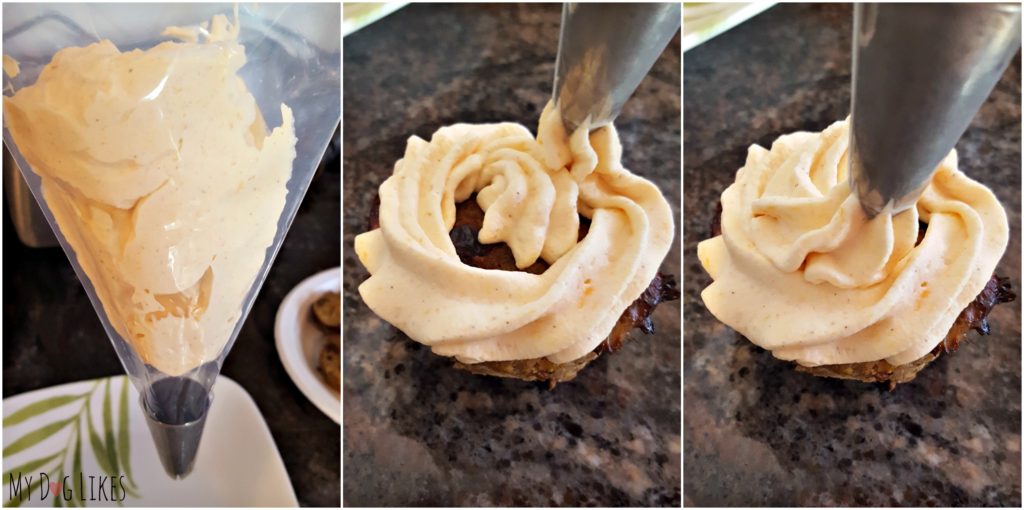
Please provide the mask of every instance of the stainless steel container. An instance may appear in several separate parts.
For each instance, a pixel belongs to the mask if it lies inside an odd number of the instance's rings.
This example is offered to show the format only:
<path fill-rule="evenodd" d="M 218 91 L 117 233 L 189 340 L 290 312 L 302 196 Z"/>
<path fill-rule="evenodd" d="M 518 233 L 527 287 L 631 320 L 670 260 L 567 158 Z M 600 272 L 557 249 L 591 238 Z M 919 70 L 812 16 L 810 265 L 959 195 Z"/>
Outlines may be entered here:
<path fill-rule="evenodd" d="M 3 170 L 4 178 L 3 185 L 6 195 L 10 215 L 18 236 L 22 243 L 33 248 L 53 247 L 58 246 L 58 242 L 40 208 L 30 190 L 16 163 L 5 146 L 3 152 Z"/>

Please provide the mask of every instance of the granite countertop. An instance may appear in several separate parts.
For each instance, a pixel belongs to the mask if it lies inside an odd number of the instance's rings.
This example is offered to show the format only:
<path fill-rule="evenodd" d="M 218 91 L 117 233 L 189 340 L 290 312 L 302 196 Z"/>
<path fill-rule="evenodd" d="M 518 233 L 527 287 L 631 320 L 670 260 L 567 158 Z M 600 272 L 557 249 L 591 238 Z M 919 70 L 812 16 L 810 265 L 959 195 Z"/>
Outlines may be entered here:
<path fill-rule="evenodd" d="M 269 427 L 301 506 L 336 506 L 340 504 L 340 427 L 308 401 L 287 375 L 275 348 L 274 323 L 277 309 L 287 292 L 308 276 L 337 265 L 340 258 L 340 236 L 337 219 L 340 215 L 340 139 L 338 135 L 320 166 L 301 205 L 290 230 L 231 352 L 226 359 L 222 373 L 240 384 L 251 395 Z M 3 397 L 59 384 L 123 374 L 123 368 L 64 252 L 59 247 L 38 249 L 28 248 L 19 241 L 10 217 L 5 194 L 3 209 L 4 256 L 3 261 Z"/>
<path fill-rule="evenodd" d="M 1021 506 L 1021 322 L 1019 302 L 998 306 L 990 317 L 992 334 L 984 338 L 973 332 L 958 353 L 938 359 L 913 381 L 890 392 L 884 386 L 812 377 L 795 371 L 715 320 L 704 307 L 698 294 L 710 281 L 696 258 L 696 244 L 707 237 L 718 197 L 744 163 L 747 147 L 755 142 L 767 148 L 777 136 L 797 130 L 820 130 L 849 113 L 852 10 L 849 5 L 811 5 L 781 4 L 684 55 L 685 252 L 684 427 L 685 505 L 720 506 L 868 505 L 873 506 Z M 1018 296 L 1021 292 L 1020 263 L 1021 74 L 1019 53 L 957 146 L 961 170 L 993 189 L 1009 215 L 1011 239 L 996 273 L 1010 278 Z"/>
<path fill-rule="evenodd" d="M 344 181 L 346 213 L 344 219 L 344 503 L 353 506 L 566 505 L 680 505 L 680 382 L 679 301 L 661 305 L 654 314 L 655 336 L 638 334 L 620 351 L 593 362 L 575 380 L 548 391 L 546 384 L 478 376 L 454 369 L 450 360 L 432 354 L 374 315 L 360 299 L 356 287 L 368 276 L 352 249 L 353 236 L 365 231 L 378 186 L 389 176 L 410 134 L 428 139 L 437 128 L 457 122 L 517 121 L 534 130 L 551 90 L 560 19 L 560 5 L 410 5 L 344 40 Z M 678 213 L 680 136 L 679 39 L 677 35 L 616 122 L 623 141 L 625 166 L 655 181 Z M 679 275 L 678 240 L 661 269 Z"/>

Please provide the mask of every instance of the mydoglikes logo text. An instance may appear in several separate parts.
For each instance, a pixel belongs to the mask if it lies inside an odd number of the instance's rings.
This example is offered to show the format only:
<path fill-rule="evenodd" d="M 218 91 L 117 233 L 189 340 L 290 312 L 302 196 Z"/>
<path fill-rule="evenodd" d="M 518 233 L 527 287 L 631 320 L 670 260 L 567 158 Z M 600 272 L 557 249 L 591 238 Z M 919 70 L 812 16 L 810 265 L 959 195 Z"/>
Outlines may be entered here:
<path fill-rule="evenodd" d="M 122 474 L 116 477 L 87 475 L 80 473 L 76 476 L 68 475 L 61 477 L 54 477 L 44 472 L 36 474 L 18 473 L 8 473 L 9 502 L 50 501 L 57 499 L 67 502 L 75 501 L 82 502 L 123 502 L 126 497 L 125 483 L 127 478 Z"/>

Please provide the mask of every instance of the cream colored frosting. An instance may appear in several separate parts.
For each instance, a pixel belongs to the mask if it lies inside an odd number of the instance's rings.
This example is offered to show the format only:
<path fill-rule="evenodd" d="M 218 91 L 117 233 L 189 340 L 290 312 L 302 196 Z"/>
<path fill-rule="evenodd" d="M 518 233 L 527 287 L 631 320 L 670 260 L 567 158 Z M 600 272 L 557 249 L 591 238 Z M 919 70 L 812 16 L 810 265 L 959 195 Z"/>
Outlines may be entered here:
<path fill-rule="evenodd" d="M 11 78 L 17 77 L 20 72 L 20 64 L 14 58 L 7 55 L 3 55 L 2 62 L 4 74 Z"/>
<path fill-rule="evenodd" d="M 989 189 L 958 171 L 955 150 L 944 158 L 915 207 L 895 215 L 881 214 L 869 221 L 849 186 L 847 176 L 848 123 L 841 120 L 820 133 L 799 132 L 779 137 L 769 151 L 755 144 L 749 148 L 746 164 L 736 173 L 736 181 L 722 194 L 722 234 L 698 244 L 698 258 L 714 281 L 702 293 L 703 302 L 715 317 L 777 357 L 810 366 L 885 360 L 894 365 L 908 364 L 929 352 L 942 340 L 961 311 L 982 291 L 1007 246 L 1008 226 L 1005 211 Z M 923 240 L 916 246 L 920 221 L 928 224 Z"/>
<path fill-rule="evenodd" d="M 378 315 L 439 355 L 453 356 L 466 363 L 546 357 L 557 364 L 585 356 L 607 337 L 622 312 L 651 283 L 675 235 L 671 208 L 654 184 L 629 172 L 621 163 L 621 147 L 616 130 L 610 126 L 590 132 L 585 125 L 568 137 L 556 108 L 549 102 L 541 117 L 536 138 L 523 126 L 512 123 L 474 125 L 458 124 L 437 130 L 429 142 L 414 136 L 409 139 L 404 157 L 396 163 L 393 175 L 380 186 L 380 228 L 357 236 L 354 249 L 372 276 L 358 287 L 363 300 Z M 478 238 L 481 243 L 506 242 L 512 250 L 518 267 L 526 268 L 540 258 L 552 265 L 540 276 L 525 272 L 478 269 L 461 263 L 449 235 L 455 220 L 455 205 L 474 194 L 486 217 Z M 592 220 L 588 234 L 577 243 L 580 213 Z"/>
<path fill-rule="evenodd" d="M 19 150 L 40 177 L 44 199 L 100 298 L 111 325 L 131 344 L 146 363 L 175 376 L 218 357 L 242 312 L 241 306 L 273 240 L 284 204 L 296 144 L 291 109 L 281 104 L 282 124 L 268 135 L 256 102 L 237 72 L 245 62 L 244 48 L 234 40 L 238 31 L 219 15 L 205 43 L 165 42 L 147 50 L 120 52 L 109 40 L 58 51 L 34 84 L 4 100 L 5 122 Z"/>

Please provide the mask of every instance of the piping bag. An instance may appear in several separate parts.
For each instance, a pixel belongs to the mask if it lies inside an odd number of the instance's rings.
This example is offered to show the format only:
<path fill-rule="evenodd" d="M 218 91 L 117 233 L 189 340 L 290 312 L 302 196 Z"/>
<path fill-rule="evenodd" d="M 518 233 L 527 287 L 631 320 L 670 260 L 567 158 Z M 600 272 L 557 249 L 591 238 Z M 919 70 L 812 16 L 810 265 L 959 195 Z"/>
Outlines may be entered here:
<path fill-rule="evenodd" d="M 273 4 L 236 6 L 212 4 L 4 5 L 4 140 L 83 285 L 124 368 L 135 387 L 165 471 L 173 478 L 183 478 L 192 471 L 208 414 L 215 405 L 213 385 L 277 253 L 340 118 L 340 8 L 338 4 Z"/>
<path fill-rule="evenodd" d="M 929 182 L 940 161 L 949 153 L 995 85 L 1021 44 L 1021 4 L 856 4 L 854 12 L 853 63 L 849 171 L 850 184 L 869 218 L 881 213 L 897 213 L 914 205 Z"/>

